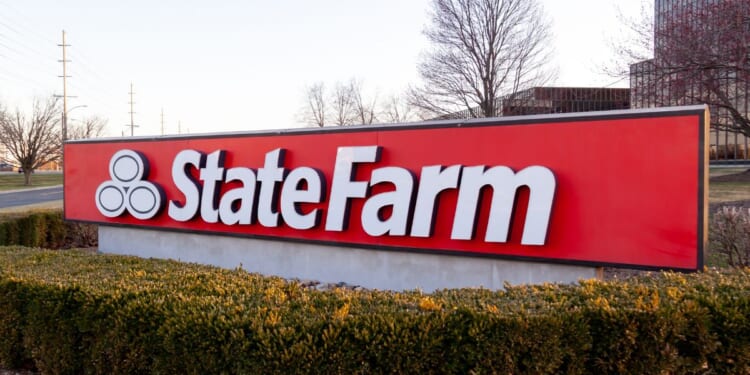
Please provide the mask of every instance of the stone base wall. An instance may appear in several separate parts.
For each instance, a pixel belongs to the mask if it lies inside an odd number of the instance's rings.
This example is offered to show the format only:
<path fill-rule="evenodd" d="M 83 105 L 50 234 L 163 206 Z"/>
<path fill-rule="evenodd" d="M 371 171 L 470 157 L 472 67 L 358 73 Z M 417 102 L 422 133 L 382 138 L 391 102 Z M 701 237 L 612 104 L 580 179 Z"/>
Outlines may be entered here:
<path fill-rule="evenodd" d="M 343 282 L 372 289 L 397 290 L 421 289 L 426 292 L 447 288 L 482 287 L 495 290 L 502 289 L 505 282 L 515 285 L 520 284 L 551 282 L 572 283 L 581 279 L 596 278 L 596 268 L 591 267 L 515 261 L 476 257 L 469 257 L 331 246 L 305 243 L 173 232 L 99 225 L 99 248 L 101 252 L 117 254 L 169 259 L 213 265 L 225 268 L 241 267 L 247 271 L 282 277 L 315 280 L 326 283 Z"/>

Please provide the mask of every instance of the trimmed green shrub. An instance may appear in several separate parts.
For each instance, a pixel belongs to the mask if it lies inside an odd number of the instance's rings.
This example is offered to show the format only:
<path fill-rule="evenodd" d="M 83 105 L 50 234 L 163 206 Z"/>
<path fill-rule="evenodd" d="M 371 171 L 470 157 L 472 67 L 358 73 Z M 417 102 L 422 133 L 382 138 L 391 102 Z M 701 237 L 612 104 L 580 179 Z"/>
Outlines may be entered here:
<path fill-rule="evenodd" d="M 34 367 L 42 373 L 57 374 L 223 373 L 314 374 L 420 373 L 510 373 L 515 374 L 750 373 L 750 270 L 688 274 L 667 273 L 615 282 L 584 280 L 578 285 L 543 285 L 512 287 L 496 292 L 480 289 L 446 290 L 433 293 L 336 290 L 322 292 L 305 288 L 298 283 L 231 270 L 168 261 L 97 254 L 78 251 L 55 252 L 16 247 L 0 248 L 0 367 L 13 368 Z"/>
<path fill-rule="evenodd" d="M 4 222 L 0 224 L 0 244 L 7 245 L 15 245 L 20 244 L 20 240 L 21 236 L 19 228 L 19 223 L 17 219 L 12 221 Z"/>
<path fill-rule="evenodd" d="M 62 211 L 40 211 L 36 212 L 7 214 L 0 217 L 0 245 L 19 245 L 31 247 L 41 247 L 51 249 L 78 247 L 91 247 L 97 245 L 97 225 L 67 222 L 63 220 Z"/>

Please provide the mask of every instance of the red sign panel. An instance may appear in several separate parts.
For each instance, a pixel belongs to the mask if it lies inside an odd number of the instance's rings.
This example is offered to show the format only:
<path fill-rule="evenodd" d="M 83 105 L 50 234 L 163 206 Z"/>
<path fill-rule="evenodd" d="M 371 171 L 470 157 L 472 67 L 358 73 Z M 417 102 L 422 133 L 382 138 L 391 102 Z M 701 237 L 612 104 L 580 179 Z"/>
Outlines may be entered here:
<path fill-rule="evenodd" d="M 209 233 L 387 249 L 501 257 L 589 265 L 615 265 L 688 270 L 701 269 L 706 215 L 706 110 L 702 106 L 652 111 L 599 112 L 562 116 L 519 117 L 403 125 L 293 130 L 280 132 L 77 141 L 65 144 L 65 216 L 68 220 L 199 233 Z"/>

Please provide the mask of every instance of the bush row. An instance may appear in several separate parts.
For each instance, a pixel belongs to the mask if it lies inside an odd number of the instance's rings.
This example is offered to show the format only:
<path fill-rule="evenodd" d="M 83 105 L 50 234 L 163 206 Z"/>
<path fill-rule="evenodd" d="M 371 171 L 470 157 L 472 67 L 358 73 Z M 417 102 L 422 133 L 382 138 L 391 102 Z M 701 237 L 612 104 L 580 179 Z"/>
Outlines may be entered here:
<path fill-rule="evenodd" d="M 96 225 L 67 222 L 63 221 L 63 216 L 60 210 L 54 211 L 45 211 L 17 214 L 5 214 L 0 217 L 0 245 L 19 245 L 31 247 L 41 247 L 51 249 L 55 249 L 75 247 L 84 247 L 97 246 L 97 230 Z"/>
<path fill-rule="evenodd" d="M 414 373 L 612 374 L 623 373 L 748 373 L 750 369 L 750 273 L 746 270 L 692 274 L 665 274 L 617 282 L 583 281 L 578 285 L 546 285 L 517 287 L 497 292 L 479 289 L 447 290 L 434 293 L 336 290 L 325 292 L 306 289 L 297 283 L 231 270 L 175 262 L 69 251 L 59 252 L 9 247 L 0 248 L 0 368 L 34 368 L 46 374 L 231 373 L 318 373 L 323 374 Z"/>

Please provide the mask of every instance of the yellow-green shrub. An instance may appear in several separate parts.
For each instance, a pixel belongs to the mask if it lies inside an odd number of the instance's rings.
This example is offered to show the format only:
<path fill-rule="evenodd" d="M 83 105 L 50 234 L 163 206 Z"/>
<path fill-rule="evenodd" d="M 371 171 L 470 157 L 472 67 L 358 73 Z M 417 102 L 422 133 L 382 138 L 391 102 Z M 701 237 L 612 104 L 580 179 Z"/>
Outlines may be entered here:
<path fill-rule="evenodd" d="M 140 373 L 321 373 L 502 373 L 525 374 L 564 373 L 748 373 L 750 362 L 750 271 L 741 270 L 683 275 L 670 273 L 620 282 L 583 281 L 578 285 L 547 285 L 515 287 L 499 292 L 476 289 L 439 291 L 435 293 L 335 290 L 321 293 L 281 279 L 178 262 L 93 254 L 75 251 L 55 252 L 12 247 L 0 249 L 0 367 L 22 367 L 32 364 L 43 373 L 135 374 Z"/>

